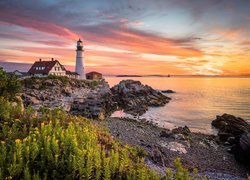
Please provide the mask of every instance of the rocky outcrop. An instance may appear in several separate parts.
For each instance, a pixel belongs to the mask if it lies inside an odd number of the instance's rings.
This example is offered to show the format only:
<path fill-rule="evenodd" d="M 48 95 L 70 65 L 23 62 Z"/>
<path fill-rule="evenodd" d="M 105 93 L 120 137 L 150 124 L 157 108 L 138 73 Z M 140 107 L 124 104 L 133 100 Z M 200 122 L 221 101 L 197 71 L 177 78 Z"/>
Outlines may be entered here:
<path fill-rule="evenodd" d="M 71 113 L 77 115 L 81 115 L 90 118 L 95 118 L 104 119 L 105 117 L 110 115 L 113 111 L 117 109 L 117 104 L 113 101 L 111 92 L 108 84 L 106 83 L 102 83 L 96 90 L 88 94 L 88 95 L 84 101 L 80 101 L 76 100 L 72 103 L 71 109 Z"/>
<path fill-rule="evenodd" d="M 112 96 L 111 91 L 107 82 L 103 81 L 95 81 L 81 80 L 62 78 L 55 79 L 37 78 L 31 78 L 23 80 L 23 90 L 22 97 L 25 107 L 31 105 L 33 108 L 38 109 L 42 107 L 47 107 L 52 109 L 57 108 L 61 108 L 73 114 L 78 114 L 86 117 L 93 118 L 99 117 L 104 118 L 108 113 L 112 112 L 116 108 L 116 104 L 112 100 Z"/>
<path fill-rule="evenodd" d="M 57 108 L 61 108 L 75 115 L 81 115 L 90 118 L 100 118 L 102 119 L 114 112 L 118 107 L 128 113 L 135 115 L 140 115 L 146 112 L 149 106 L 162 106 L 169 102 L 170 98 L 155 90 L 149 86 L 143 85 L 138 81 L 128 80 L 122 81 L 111 89 L 106 81 L 94 81 L 84 80 L 68 79 L 64 77 L 58 77 L 56 78 L 29 78 L 23 80 L 23 91 L 22 98 L 25 106 L 31 105 L 33 108 L 38 109 L 42 107 L 47 107 L 52 109 Z"/>
<path fill-rule="evenodd" d="M 234 154 L 236 160 L 242 163 L 243 164 L 248 165 L 246 166 L 250 167 L 250 132 L 246 132 L 236 138 L 235 142 L 229 150 L 230 153 Z"/>
<path fill-rule="evenodd" d="M 111 88 L 112 94 L 113 92 L 113 100 L 119 104 L 117 105 L 127 113 L 134 115 L 141 115 L 147 111 L 149 106 L 163 106 L 170 101 L 170 98 L 164 95 L 160 92 L 155 90 L 151 87 L 150 86 L 141 84 L 141 82 L 132 80 L 123 80 L 117 85 Z"/>
<path fill-rule="evenodd" d="M 212 125 L 217 128 L 219 132 L 218 131 L 219 140 L 223 142 L 228 145 L 231 145 L 231 148 L 229 150 L 230 153 L 234 154 L 236 160 L 242 163 L 247 165 L 249 168 L 250 162 L 250 125 L 243 119 L 242 118 L 227 114 L 223 114 L 222 116 L 217 116 L 215 120 L 213 122 L 212 120 Z"/>
<path fill-rule="evenodd" d="M 248 132 L 250 130 L 250 126 L 246 121 L 239 117 L 236 117 L 232 115 L 226 114 L 221 115 L 223 116 L 217 116 L 215 120 L 212 121 L 212 126 L 213 126 L 218 129 L 218 136 L 219 136 L 221 141 L 225 141 L 230 137 L 235 137 L 239 135 L 242 135 L 244 132 Z"/>

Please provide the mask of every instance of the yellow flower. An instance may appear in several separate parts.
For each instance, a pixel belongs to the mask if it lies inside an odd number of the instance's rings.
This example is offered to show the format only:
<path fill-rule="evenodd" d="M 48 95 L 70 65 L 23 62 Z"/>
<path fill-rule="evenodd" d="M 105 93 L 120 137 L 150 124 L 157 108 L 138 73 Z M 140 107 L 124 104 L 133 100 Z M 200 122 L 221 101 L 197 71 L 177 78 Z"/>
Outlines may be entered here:
<path fill-rule="evenodd" d="M 1 145 L 2 143 L 4 146 L 5 142 L 6 141 L 1 141 Z"/>
<path fill-rule="evenodd" d="M 15 119 L 16 122 L 20 122 L 20 120 L 19 119 Z"/>
<path fill-rule="evenodd" d="M 38 127 L 35 127 L 35 130 L 38 131 L 39 130 Z"/>
<path fill-rule="evenodd" d="M 44 123 L 41 123 L 41 127 L 45 126 L 44 125 Z"/>
<path fill-rule="evenodd" d="M 16 143 L 20 143 L 22 141 L 20 139 L 16 139 L 15 141 Z"/>

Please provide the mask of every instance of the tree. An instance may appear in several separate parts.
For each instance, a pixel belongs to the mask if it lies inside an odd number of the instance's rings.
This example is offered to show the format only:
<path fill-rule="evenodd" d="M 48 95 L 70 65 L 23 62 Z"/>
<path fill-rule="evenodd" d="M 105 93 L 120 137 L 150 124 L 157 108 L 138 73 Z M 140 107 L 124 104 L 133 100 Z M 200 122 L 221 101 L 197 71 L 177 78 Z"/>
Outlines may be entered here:
<path fill-rule="evenodd" d="M 2 96 L 8 99 L 8 100 L 12 100 L 14 99 L 16 94 L 20 92 L 21 92 L 21 85 L 20 81 L 17 76 L 13 73 L 8 73 L 4 71 L 2 67 L 0 67 L 0 96 Z"/>

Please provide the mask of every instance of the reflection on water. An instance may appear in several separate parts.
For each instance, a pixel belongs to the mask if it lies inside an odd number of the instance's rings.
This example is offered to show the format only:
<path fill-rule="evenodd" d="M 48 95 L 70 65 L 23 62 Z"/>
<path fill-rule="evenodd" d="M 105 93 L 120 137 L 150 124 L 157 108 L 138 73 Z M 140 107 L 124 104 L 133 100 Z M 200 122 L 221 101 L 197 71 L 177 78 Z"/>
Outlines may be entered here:
<path fill-rule="evenodd" d="M 211 122 L 215 117 L 217 115 L 222 115 L 223 113 L 227 113 L 242 117 L 248 121 L 250 121 L 250 78 L 215 78 L 207 77 L 203 78 L 185 77 L 173 77 L 169 78 L 159 77 L 134 77 L 128 79 L 138 80 L 145 84 L 149 85 L 156 89 L 161 90 L 171 89 L 177 92 L 176 94 L 166 94 L 173 99 L 172 101 L 163 107 L 157 108 L 151 108 L 139 118 L 143 118 L 154 121 L 164 127 L 171 128 L 171 125 L 180 126 L 188 125 L 193 131 L 211 133 Z M 124 78 L 112 77 L 106 77 L 105 79 L 109 82 L 110 86 L 117 84 Z M 114 116 L 128 116 L 120 111 L 120 113 L 112 115 Z"/>

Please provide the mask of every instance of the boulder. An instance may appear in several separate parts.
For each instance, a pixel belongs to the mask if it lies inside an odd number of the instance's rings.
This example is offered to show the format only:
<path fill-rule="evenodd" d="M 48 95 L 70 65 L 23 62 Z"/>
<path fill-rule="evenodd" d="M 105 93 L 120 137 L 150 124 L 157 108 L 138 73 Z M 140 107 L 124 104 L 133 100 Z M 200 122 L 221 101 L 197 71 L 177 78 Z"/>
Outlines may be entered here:
<path fill-rule="evenodd" d="M 137 115 L 141 115 L 147 111 L 149 106 L 163 106 L 170 101 L 170 98 L 164 95 L 160 92 L 155 90 L 151 87 L 147 85 L 143 85 L 140 81 L 128 80 L 123 80 L 117 85 L 111 88 L 111 89 L 113 96 L 113 100 L 118 103 L 119 108 L 123 109 L 125 112 L 136 116 Z"/>
<path fill-rule="evenodd" d="M 186 126 L 182 127 L 179 127 L 172 130 L 172 133 L 177 134 L 182 134 L 187 136 L 188 135 L 191 133 L 190 129 Z"/>
<path fill-rule="evenodd" d="M 212 121 L 212 126 L 218 129 L 218 135 L 220 138 L 220 140 L 225 141 L 230 137 L 235 137 L 239 135 L 241 135 L 245 132 L 248 132 L 250 129 L 250 125 L 243 119 L 239 117 L 236 117 L 232 115 L 226 114 L 221 115 L 223 116 L 217 116 L 215 120 Z"/>
<path fill-rule="evenodd" d="M 249 132 L 245 132 L 240 138 L 239 137 L 237 143 L 231 148 L 231 152 L 234 154 L 235 158 L 237 161 L 246 165 L 249 167 L 250 165 L 250 134 Z"/>

